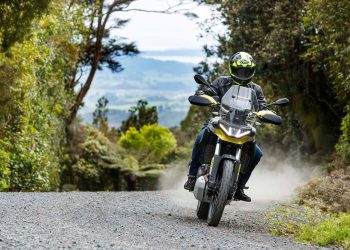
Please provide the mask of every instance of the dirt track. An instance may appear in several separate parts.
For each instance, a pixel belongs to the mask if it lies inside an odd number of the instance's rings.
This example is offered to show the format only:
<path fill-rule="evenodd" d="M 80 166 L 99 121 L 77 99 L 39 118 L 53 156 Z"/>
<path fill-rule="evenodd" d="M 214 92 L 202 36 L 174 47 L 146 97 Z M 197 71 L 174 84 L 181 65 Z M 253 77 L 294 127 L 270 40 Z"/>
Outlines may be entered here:
<path fill-rule="evenodd" d="M 195 213 L 196 202 L 190 193 L 183 191 L 162 191 L 156 192 L 84 193 L 0 193 L 0 249 L 55 249 L 59 248 L 88 249 L 94 248 L 109 249 L 186 249 L 190 248 L 227 249 L 317 249 L 313 247 L 295 243 L 285 238 L 272 237 L 268 235 L 260 221 L 262 214 L 271 203 L 262 201 L 249 203 L 235 202 L 226 208 L 221 222 L 217 228 L 208 227 L 205 222 L 197 220 Z"/>

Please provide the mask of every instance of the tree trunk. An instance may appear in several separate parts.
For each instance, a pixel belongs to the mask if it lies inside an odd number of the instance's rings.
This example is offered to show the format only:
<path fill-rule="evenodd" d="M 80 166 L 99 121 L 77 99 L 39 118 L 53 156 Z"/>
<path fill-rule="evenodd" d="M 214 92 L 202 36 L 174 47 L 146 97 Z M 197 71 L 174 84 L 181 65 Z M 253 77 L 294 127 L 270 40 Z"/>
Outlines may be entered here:
<path fill-rule="evenodd" d="M 89 74 L 89 75 L 85 83 L 80 90 L 76 98 L 74 105 L 70 108 L 70 113 L 66 120 L 66 125 L 69 126 L 77 116 L 77 113 L 83 101 L 83 100 L 90 88 L 99 64 L 100 56 L 102 45 L 102 41 L 105 28 L 105 26 L 109 17 L 109 13 L 103 20 L 103 4 L 104 0 L 100 0 L 100 6 L 98 12 L 98 18 L 96 34 L 96 41 L 94 51 L 94 56 L 91 64 L 91 68 Z"/>
<path fill-rule="evenodd" d="M 99 53 L 97 53 L 94 58 L 91 67 L 88 78 L 83 86 L 80 90 L 77 96 L 74 104 L 71 108 L 70 110 L 70 114 L 67 119 L 67 125 L 70 125 L 76 117 L 77 115 L 77 113 L 81 105 L 83 100 L 90 88 L 96 72 L 98 67 L 99 57 Z"/>

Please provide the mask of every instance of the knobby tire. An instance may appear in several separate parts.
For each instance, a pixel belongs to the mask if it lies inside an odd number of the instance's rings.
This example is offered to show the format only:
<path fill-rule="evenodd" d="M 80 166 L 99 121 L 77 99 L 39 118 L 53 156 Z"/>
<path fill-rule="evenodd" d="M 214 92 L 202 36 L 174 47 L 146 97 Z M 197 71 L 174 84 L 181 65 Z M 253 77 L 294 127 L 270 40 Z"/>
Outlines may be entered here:
<path fill-rule="evenodd" d="M 225 160 L 223 161 L 222 170 L 221 181 L 219 189 L 213 196 L 212 200 L 209 207 L 209 212 L 207 222 L 209 226 L 213 226 L 216 227 L 219 223 L 223 213 L 229 194 L 234 183 L 235 178 L 234 163 L 232 160 Z"/>

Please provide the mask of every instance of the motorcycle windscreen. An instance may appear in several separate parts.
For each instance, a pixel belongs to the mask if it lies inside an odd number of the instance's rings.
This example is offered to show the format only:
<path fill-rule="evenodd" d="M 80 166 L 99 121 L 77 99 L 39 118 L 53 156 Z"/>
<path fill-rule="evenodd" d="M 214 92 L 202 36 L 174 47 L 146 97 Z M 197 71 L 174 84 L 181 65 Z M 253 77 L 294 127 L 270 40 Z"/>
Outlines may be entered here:
<path fill-rule="evenodd" d="M 249 113 L 253 112 L 258 110 L 258 103 L 255 91 L 253 89 L 237 85 L 234 85 L 226 92 L 221 101 L 222 105 L 221 106 L 221 118 L 226 122 L 230 124 L 241 126 L 247 125 L 246 123 Z"/>

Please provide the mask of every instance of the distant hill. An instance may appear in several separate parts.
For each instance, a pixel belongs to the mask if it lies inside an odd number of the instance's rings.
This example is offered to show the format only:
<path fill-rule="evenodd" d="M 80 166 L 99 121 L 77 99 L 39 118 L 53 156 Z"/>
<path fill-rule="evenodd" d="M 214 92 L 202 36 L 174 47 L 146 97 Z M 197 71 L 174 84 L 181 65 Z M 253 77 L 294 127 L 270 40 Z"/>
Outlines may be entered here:
<path fill-rule="evenodd" d="M 195 49 L 175 49 L 171 50 L 162 50 L 146 51 L 141 53 L 142 56 L 146 55 L 147 56 L 187 56 L 198 57 L 202 57 L 203 59 L 203 53 L 201 50 Z"/>
<path fill-rule="evenodd" d="M 109 106 L 110 111 L 108 115 L 110 124 L 117 127 L 128 117 L 128 110 L 131 106 L 135 106 L 139 99 L 146 99 L 150 105 L 159 107 L 159 112 L 160 124 L 170 127 L 177 126 L 187 113 L 189 106 L 187 99 L 189 95 L 195 91 L 197 86 L 193 79 L 194 72 L 193 71 L 194 64 L 175 61 L 165 61 L 139 56 L 134 57 L 124 57 L 119 60 L 124 69 L 121 73 L 113 74 L 107 69 L 97 72 L 90 91 L 85 99 L 84 108 L 79 112 L 85 122 L 91 123 L 93 113 L 97 100 L 104 95 L 109 101 Z M 183 51 L 182 55 L 191 56 L 190 52 Z M 169 51 L 170 55 L 171 54 L 176 52 Z M 156 54 L 161 52 L 151 52 Z M 164 56 L 167 53 L 163 52 Z"/>
<path fill-rule="evenodd" d="M 151 58 L 163 61 L 172 60 L 189 63 L 196 64 L 197 64 L 203 60 L 203 53 L 201 50 L 193 49 L 177 49 L 179 50 L 174 50 L 154 51 L 148 51 L 141 53 L 141 56 L 147 58 Z"/>

